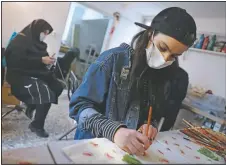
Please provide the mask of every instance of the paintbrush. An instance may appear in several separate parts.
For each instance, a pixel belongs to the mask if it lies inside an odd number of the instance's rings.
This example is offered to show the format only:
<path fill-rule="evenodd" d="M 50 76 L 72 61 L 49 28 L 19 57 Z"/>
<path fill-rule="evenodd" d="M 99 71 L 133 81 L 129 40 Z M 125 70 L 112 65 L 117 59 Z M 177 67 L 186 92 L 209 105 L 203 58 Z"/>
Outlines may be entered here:
<path fill-rule="evenodd" d="M 196 130 L 190 129 L 186 129 L 188 130 L 184 130 L 183 133 L 185 133 L 185 134 L 195 140 L 192 141 L 195 142 L 201 145 L 205 146 L 209 148 L 215 148 L 215 150 L 219 150 L 223 149 L 222 146 L 219 145 L 219 143 L 217 143 L 209 139 L 206 139 L 206 137 L 200 136 L 199 137 L 196 133 L 192 132 Z"/>
<path fill-rule="evenodd" d="M 214 140 L 207 135 L 205 134 L 200 133 L 199 129 L 194 127 L 189 129 L 188 130 L 188 131 L 197 136 L 200 138 L 202 139 L 200 140 L 203 140 L 207 142 L 208 142 L 213 145 L 218 146 L 219 143 L 216 143 L 216 140 Z M 202 129 L 201 127 L 200 129 Z"/>
<path fill-rule="evenodd" d="M 201 134 L 200 133 L 196 128 L 195 126 L 194 126 L 184 119 L 183 118 L 183 122 L 189 126 L 190 128 L 191 126 L 190 132 L 191 132 L 200 138 L 205 140 L 206 141 L 210 141 L 210 139 L 208 139 L 204 136 Z M 195 131 L 192 131 L 193 130 Z"/>
<path fill-rule="evenodd" d="M 146 135 L 148 138 L 149 127 L 151 123 L 152 110 L 152 106 L 150 106 L 148 116 L 148 120 L 146 130 Z"/>
<path fill-rule="evenodd" d="M 215 147 L 218 147 L 218 144 L 217 144 L 210 139 L 209 139 L 198 132 L 195 131 L 197 130 L 190 129 L 186 130 L 191 133 L 190 134 L 191 138 L 192 138 L 199 141 L 199 142 L 203 142 L 203 143 L 211 145 Z"/>
<path fill-rule="evenodd" d="M 192 127 L 193 129 L 194 126 L 184 119 L 182 119 L 183 122 L 190 127 Z"/>

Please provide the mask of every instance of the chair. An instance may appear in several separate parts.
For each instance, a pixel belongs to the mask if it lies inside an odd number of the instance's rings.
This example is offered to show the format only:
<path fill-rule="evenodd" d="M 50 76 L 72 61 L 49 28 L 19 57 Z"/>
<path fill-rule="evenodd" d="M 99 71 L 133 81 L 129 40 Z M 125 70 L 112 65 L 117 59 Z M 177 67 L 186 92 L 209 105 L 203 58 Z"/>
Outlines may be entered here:
<path fill-rule="evenodd" d="M 88 55 L 85 65 L 85 70 L 86 72 L 90 64 L 94 62 L 97 57 L 96 47 L 93 45 L 89 45 L 86 51 L 87 55 Z M 73 94 L 79 85 L 79 79 L 75 76 L 73 72 L 71 71 L 69 75 L 68 83 L 73 85 L 70 88 L 70 86 L 67 88 L 71 90 L 68 90 L 68 97 L 70 101 L 70 96 L 69 91 L 73 92 L 71 93 Z M 77 128 L 77 126 L 76 122 L 74 122 L 75 126 L 59 137 L 58 140 L 62 140 L 65 136 L 66 138 L 67 140 L 67 135 L 69 134 Z M 63 78 L 63 75 L 62 76 Z"/>
<path fill-rule="evenodd" d="M 62 135 L 58 138 L 58 140 L 62 140 L 65 136 L 67 140 L 67 135 L 69 134 L 77 128 L 77 123 L 75 126 Z"/>
<path fill-rule="evenodd" d="M 2 103 L 9 105 L 13 105 L 11 110 L 7 111 L 8 112 L 3 113 L 1 117 L 2 119 L 11 113 L 15 111 L 22 112 L 24 112 L 25 114 L 26 105 L 20 101 L 15 97 L 11 94 L 11 88 L 9 84 L 5 82 L 2 87 Z"/>

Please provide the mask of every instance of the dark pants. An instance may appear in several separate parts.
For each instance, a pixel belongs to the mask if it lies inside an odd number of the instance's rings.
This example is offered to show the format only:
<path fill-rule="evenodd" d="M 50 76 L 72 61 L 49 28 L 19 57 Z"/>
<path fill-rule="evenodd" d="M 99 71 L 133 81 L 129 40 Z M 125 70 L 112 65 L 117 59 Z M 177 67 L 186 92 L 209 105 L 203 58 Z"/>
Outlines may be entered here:
<path fill-rule="evenodd" d="M 34 109 L 36 109 L 35 118 L 32 122 L 31 124 L 36 128 L 40 129 L 44 129 L 44 125 L 46 117 L 51 106 L 51 103 L 48 103 L 44 104 L 30 105 L 28 106 L 33 106 Z"/>

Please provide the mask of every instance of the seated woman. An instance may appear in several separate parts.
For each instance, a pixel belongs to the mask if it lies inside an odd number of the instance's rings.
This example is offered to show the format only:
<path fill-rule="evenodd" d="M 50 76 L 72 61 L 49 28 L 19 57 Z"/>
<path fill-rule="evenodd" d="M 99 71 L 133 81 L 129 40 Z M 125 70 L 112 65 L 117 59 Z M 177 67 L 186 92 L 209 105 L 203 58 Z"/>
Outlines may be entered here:
<path fill-rule="evenodd" d="M 53 30 L 50 24 L 44 20 L 40 19 L 37 19 L 23 29 L 9 44 L 7 48 L 5 53 L 7 65 L 7 73 L 6 78 L 8 82 L 11 86 L 11 90 L 12 94 L 27 105 L 26 113 L 28 117 L 32 118 L 32 112 L 36 109 L 35 117 L 29 126 L 32 132 L 35 132 L 38 136 L 43 137 L 49 137 L 48 133 L 45 131 L 44 126 L 45 120 L 52 103 L 57 104 L 59 95 L 63 92 L 63 87 L 61 83 L 57 80 L 55 76 L 47 67 L 47 65 L 53 64 L 56 60 L 48 55 L 47 50 L 47 44 L 43 42 L 47 35 L 49 35 Z"/>
<path fill-rule="evenodd" d="M 174 124 L 182 102 L 186 95 L 188 84 L 188 75 L 178 64 L 177 58 L 193 44 L 196 38 L 196 25 L 194 20 L 184 9 L 174 7 L 163 10 L 154 18 L 150 26 L 135 23 L 145 29 L 137 34 L 132 40 L 131 46 L 125 43 L 121 44 L 120 46 L 106 51 L 101 54 L 95 62 L 91 65 L 83 79 L 83 81 L 71 98 L 70 107 L 70 117 L 75 119 L 78 125 L 74 139 L 85 139 L 97 137 L 103 137 L 107 138 L 129 153 L 140 155 L 150 146 L 157 133 L 156 126 L 162 117 L 166 118 L 160 130 L 165 131 L 171 129 Z M 152 125 L 149 129 L 148 136 L 146 136 L 144 131 L 147 127 L 146 121 L 148 118 L 148 110 L 151 105 L 153 109 L 152 118 Z M 141 133 L 135 130 L 141 127 Z"/>

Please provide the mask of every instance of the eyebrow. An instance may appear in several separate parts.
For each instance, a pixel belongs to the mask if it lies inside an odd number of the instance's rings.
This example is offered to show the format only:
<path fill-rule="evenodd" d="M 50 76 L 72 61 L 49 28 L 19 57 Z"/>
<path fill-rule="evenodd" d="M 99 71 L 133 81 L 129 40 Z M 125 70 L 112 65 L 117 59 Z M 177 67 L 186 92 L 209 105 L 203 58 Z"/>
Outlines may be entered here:
<path fill-rule="evenodd" d="M 169 48 L 167 44 L 165 42 L 161 41 L 161 45 L 162 43 L 164 47 L 165 46 L 167 50 L 168 48 L 168 50 L 171 54 L 172 52 Z M 174 54 L 172 55 L 179 56 L 183 54 L 175 54 L 177 53 Z"/>

